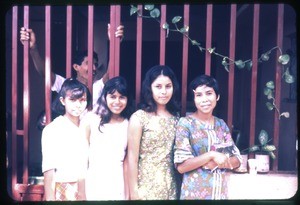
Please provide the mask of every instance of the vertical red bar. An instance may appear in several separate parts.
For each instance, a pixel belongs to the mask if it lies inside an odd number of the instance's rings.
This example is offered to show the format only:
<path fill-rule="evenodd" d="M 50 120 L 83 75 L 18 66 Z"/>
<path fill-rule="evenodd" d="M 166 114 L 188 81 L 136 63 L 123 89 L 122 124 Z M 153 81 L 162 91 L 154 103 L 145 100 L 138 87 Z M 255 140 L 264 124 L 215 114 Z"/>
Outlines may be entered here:
<path fill-rule="evenodd" d="M 120 38 L 116 38 L 115 37 L 115 35 L 110 36 L 115 39 L 115 51 L 114 56 L 115 54 L 115 59 L 114 76 L 119 76 L 120 71 Z M 116 5 L 115 8 L 115 31 L 120 24 L 121 12 L 120 5 Z"/>
<path fill-rule="evenodd" d="M 163 4 L 161 6 L 161 23 L 160 28 L 161 26 L 160 33 L 160 65 L 165 65 L 165 60 L 166 44 L 166 30 L 162 28 L 164 23 L 166 23 L 166 6 L 167 5 Z"/>
<path fill-rule="evenodd" d="M 228 84 L 228 99 L 227 118 L 227 124 L 230 129 L 232 129 L 233 114 L 233 110 L 234 90 L 234 64 L 231 64 L 230 66 Z M 235 51 L 236 31 L 236 8 L 237 8 L 236 4 L 232 4 L 231 7 L 230 26 L 230 39 L 229 58 L 231 59 L 235 59 Z"/>
<path fill-rule="evenodd" d="M 137 30 L 136 51 L 136 92 L 135 90 L 136 98 L 136 103 L 137 105 L 140 101 L 141 83 L 141 76 L 142 52 L 142 28 L 143 24 L 142 19 L 143 18 L 137 17 Z M 142 15 L 143 8 L 142 5 L 138 5 L 138 9 L 141 15 Z"/>
<path fill-rule="evenodd" d="M 186 100 L 187 92 L 187 80 L 188 62 L 188 51 L 189 39 L 185 36 L 183 36 L 183 48 L 182 67 L 182 90 L 181 103 L 182 105 L 181 114 L 184 115 L 186 114 L 186 104 L 187 98 Z M 187 4 L 185 4 L 184 7 L 184 26 L 189 26 L 189 16 L 190 6 Z"/>
<path fill-rule="evenodd" d="M 114 31 L 116 27 L 116 20 L 115 22 L 116 16 L 116 7 L 115 5 L 111 5 L 110 8 L 110 43 L 109 66 L 109 76 L 111 77 L 115 76 L 115 44 Z"/>
<path fill-rule="evenodd" d="M 282 48 L 283 44 L 283 36 L 284 16 L 284 4 L 279 4 L 278 7 L 277 26 L 277 46 L 281 48 Z M 275 105 L 276 103 L 278 109 L 280 110 L 281 89 L 281 84 L 282 68 L 280 64 L 276 61 L 274 62 L 276 62 L 275 87 Z M 275 146 L 275 147 L 279 147 L 279 123 L 278 116 L 277 112 L 274 112 L 274 131 L 273 142 Z M 278 171 L 278 160 L 274 160 L 273 163 L 273 169 L 274 171 Z M 277 54 L 277 58 L 275 59 L 278 59 L 281 54 L 280 53 L 278 49 Z"/>
<path fill-rule="evenodd" d="M 94 43 L 94 7 L 93 5 L 89 5 L 88 8 L 88 87 L 89 89 L 91 94 L 93 93 L 93 61 Z M 90 96 L 94 97 L 93 96 L 93 95 Z"/>
<path fill-rule="evenodd" d="M 213 6 L 212 4 L 208 4 L 207 7 L 207 13 L 206 30 L 206 48 L 211 48 L 212 40 L 212 24 L 213 10 Z M 210 75 L 211 73 L 211 54 L 208 52 L 206 52 L 205 55 L 205 74 Z"/>
<path fill-rule="evenodd" d="M 29 43 L 24 44 L 24 63 L 23 68 L 24 66 L 23 81 L 23 128 L 24 132 L 23 139 L 23 177 L 22 182 L 26 184 L 28 183 L 28 140 L 29 128 L 30 108 L 30 93 L 29 82 L 30 84 L 29 75 Z M 24 26 L 25 28 L 29 28 L 29 6 L 24 6 Z"/>
<path fill-rule="evenodd" d="M 259 23 L 260 5 L 258 4 L 254 4 L 253 28 L 253 33 L 252 60 L 253 63 L 251 81 L 251 92 L 250 113 L 250 131 L 249 144 L 252 145 L 255 143 L 255 136 L 256 116 L 256 102 L 257 82 L 257 78 L 258 58 L 258 54 L 259 34 Z"/>
<path fill-rule="evenodd" d="M 18 105 L 17 96 L 18 88 L 17 90 L 18 84 L 17 68 L 18 58 L 18 45 L 17 47 L 18 39 L 18 7 L 14 6 L 12 9 L 13 14 L 12 19 L 12 94 L 12 111 L 11 109 L 12 115 L 12 129 L 11 136 L 12 134 L 11 159 L 11 166 L 12 172 L 11 170 L 12 177 L 11 181 L 12 187 L 12 192 L 13 198 L 17 200 L 18 196 L 19 197 L 17 192 L 16 192 L 14 188 L 17 183 L 17 109 Z"/>
<path fill-rule="evenodd" d="M 48 125 L 51 121 L 51 74 L 51 6 L 47 5 L 49 6 L 45 6 L 45 106 L 46 118 L 46 122 Z"/>
<path fill-rule="evenodd" d="M 72 6 L 68 5 L 67 8 L 66 31 L 66 77 L 69 78 L 72 76 Z"/>

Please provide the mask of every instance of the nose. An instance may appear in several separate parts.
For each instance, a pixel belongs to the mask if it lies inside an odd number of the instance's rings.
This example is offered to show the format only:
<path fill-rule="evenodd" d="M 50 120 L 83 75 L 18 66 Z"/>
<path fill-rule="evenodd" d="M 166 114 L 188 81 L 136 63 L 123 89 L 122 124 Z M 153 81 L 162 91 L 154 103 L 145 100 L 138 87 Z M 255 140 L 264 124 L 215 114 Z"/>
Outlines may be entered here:
<path fill-rule="evenodd" d="M 164 87 L 162 87 L 161 92 L 162 94 L 166 94 L 166 88 Z"/>

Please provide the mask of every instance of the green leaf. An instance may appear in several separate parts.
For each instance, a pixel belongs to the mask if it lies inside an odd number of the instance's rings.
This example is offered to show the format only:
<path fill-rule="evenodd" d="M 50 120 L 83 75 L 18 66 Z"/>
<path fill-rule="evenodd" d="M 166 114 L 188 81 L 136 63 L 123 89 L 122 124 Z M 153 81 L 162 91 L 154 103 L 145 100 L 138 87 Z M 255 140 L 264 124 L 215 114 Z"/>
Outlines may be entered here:
<path fill-rule="evenodd" d="M 259 146 L 255 145 L 254 145 L 249 148 L 249 152 L 255 152 L 259 150 Z"/>
<path fill-rule="evenodd" d="M 138 9 L 138 8 L 132 5 L 131 4 L 130 15 L 131 16 L 136 13 L 137 13 Z"/>
<path fill-rule="evenodd" d="M 183 33 L 187 33 L 189 29 L 189 27 L 187 26 L 185 26 L 179 30 L 181 31 L 179 32 Z"/>
<path fill-rule="evenodd" d="M 274 98 L 273 91 L 271 92 L 267 95 L 267 99 L 271 100 L 272 99 Z"/>
<path fill-rule="evenodd" d="M 261 130 L 258 137 L 259 141 L 262 146 L 266 145 L 268 141 L 268 134 L 265 130 Z"/>
<path fill-rule="evenodd" d="M 253 64 L 251 60 L 247 62 L 246 65 L 247 69 L 250 71 L 252 68 Z"/>
<path fill-rule="evenodd" d="M 150 16 L 153 18 L 158 18 L 160 16 L 160 12 L 159 9 L 156 8 L 150 12 Z"/>
<path fill-rule="evenodd" d="M 273 81 L 270 81 L 266 83 L 266 87 L 270 89 L 274 89 L 275 88 L 274 83 Z"/>
<path fill-rule="evenodd" d="M 264 89 L 264 95 L 268 95 L 273 92 L 272 91 L 270 88 L 266 87 Z"/>
<path fill-rule="evenodd" d="M 235 60 L 235 65 L 240 69 L 244 68 L 245 66 L 245 65 L 244 61 L 240 60 L 236 61 Z"/>
<path fill-rule="evenodd" d="M 207 49 L 210 54 L 212 54 L 215 50 L 215 48 L 209 48 Z M 223 62 L 225 60 L 226 63 L 226 60 L 227 59 L 223 58 Z M 222 64 L 223 64 L 223 63 L 222 62 Z"/>
<path fill-rule="evenodd" d="M 196 40 L 193 40 L 191 41 L 192 45 L 200 46 L 200 42 L 199 44 Z"/>
<path fill-rule="evenodd" d="M 284 78 L 286 83 L 289 83 L 290 84 L 295 82 L 295 80 L 294 76 L 290 75 L 288 75 L 286 74 Z"/>
<path fill-rule="evenodd" d="M 274 106 L 269 102 L 266 102 L 267 109 L 271 111 L 272 109 L 273 111 Z"/>
<path fill-rule="evenodd" d="M 278 59 L 278 62 L 282 64 L 282 65 L 286 65 L 289 61 L 290 60 L 290 56 L 287 54 L 283 54 L 285 55 L 280 55 Z"/>
<path fill-rule="evenodd" d="M 266 145 L 262 147 L 262 151 L 271 152 L 277 149 L 276 148 L 274 145 Z"/>
<path fill-rule="evenodd" d="M 169 29 L 169 24 L 168 23 L 164 23 L 162 27 L 164 29 Z"/>
<path fill-rule="evenodd" d="M 180 21 L 182 17 L 180 16 L 175 16 L 174 18 L 173 16 L 172 23 L 175 24 Z"/>
<path fill-rule="evenodd" d="M 144 6 L 144 9 L 150 11 L 154 9 L 154 5 L 152 4 L 148 4 Z"/>
<path fill-rule="evenodd" d="M 274 153 L 273 152 L 269 152 L 269 156 L 274 160 L 276 159 L 276 157 Z"/>
<path fill-rule="evenodd" d="M 269 59 L 269 55 L 266 53 L 265 53 L 261 55 L 261 60 L 264 61 L 268 61 Z"/>

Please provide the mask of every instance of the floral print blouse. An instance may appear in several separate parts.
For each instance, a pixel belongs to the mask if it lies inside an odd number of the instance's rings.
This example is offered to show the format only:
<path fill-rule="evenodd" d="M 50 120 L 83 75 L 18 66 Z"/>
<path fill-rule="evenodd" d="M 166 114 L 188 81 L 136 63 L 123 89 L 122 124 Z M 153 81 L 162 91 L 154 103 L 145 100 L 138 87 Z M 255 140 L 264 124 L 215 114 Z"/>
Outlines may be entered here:
<path fill-rule="evenodd" d="M 176 164 L 184 162 L 186 160 L 200 155 L 211 150 L 216 145 L 224 144 L 231 145 L 232 149 L 231 157 L 233 155 L 238 157 L 241 162 L 240 152 L 235 145 L 231 137 L 230 131 L 225 122 L 221 119 L 214 117 L 214 125 L 207 125 L 202 123 L 190 115 L 186 117 L 181 117 L 177 125 L 174 152 L 174 163 Z M 197 169 L 184 173 L 181 189 L 180 199 L 227 199 L 227 178 L 228 172 L 224 169 L 217 169 L 213 171 L 199 167 Z"/>

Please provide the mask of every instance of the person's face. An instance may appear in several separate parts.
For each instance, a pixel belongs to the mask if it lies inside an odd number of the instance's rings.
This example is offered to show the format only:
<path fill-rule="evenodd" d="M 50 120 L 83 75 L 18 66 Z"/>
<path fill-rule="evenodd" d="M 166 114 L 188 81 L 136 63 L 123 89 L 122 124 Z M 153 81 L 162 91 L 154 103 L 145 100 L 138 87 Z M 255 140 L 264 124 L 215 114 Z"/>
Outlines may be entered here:
<path fill-rule="evenodd" d="M 219 100 L 219 96 L 217 96 L 213 88 L 205 85 L 201 85 L 203 86 L 198 86 L 194 91 L 194 102 L 196 107 L 198 111 L 204 114 L 212 114 L 213 111 L 216 105 L 218 100 Z"/>
<path fill-rule="evenodd" d="M 158 105 L 166 105 L 170 100 L 172 96 L 173 92 L 173 84 L 170 78 L 166 76 L 160 75 L 155 79 L 151 85 L 151 87 L 153 98 Z"/>
<path fill-rule="evenodd" d="M 74 69 L 75 69 L 77 73 L 77 77 L 80 78 L 82 78 L 86 80 L 88 79 L 88 57 L 86 56 L 80 65 L 76 64 L 74 64 Z M 97 70 L 98 63 L 96 59 L 94 59 L 93 66 L 93 78 L 96 74 L 96 70 Z"/>
<path fill-rule="evenodd" d="M 118 115 L 126 108 L 128 98 L 126 96 L 122 95 L 117 91 L 115 91 L 115 92 L 111 94 L 107 94 L 106 99 L 107 105 L 109 109 L 113 114 Z"/>
<path fill-rule="evenodd" d="M 87 104 L 87 97 L 85 93 L 81 98 L 77 99 L 72 99 L 71 96 L 71 92 L 67 92 L 67 94 L 65 98 L 60 98 L 61 103 L 65 106 L 65 115 L 72 117 L 79 117 L 83 112 L 86 108 Z"/>

